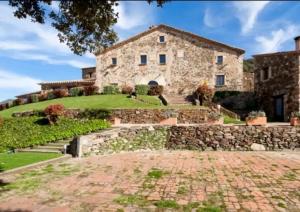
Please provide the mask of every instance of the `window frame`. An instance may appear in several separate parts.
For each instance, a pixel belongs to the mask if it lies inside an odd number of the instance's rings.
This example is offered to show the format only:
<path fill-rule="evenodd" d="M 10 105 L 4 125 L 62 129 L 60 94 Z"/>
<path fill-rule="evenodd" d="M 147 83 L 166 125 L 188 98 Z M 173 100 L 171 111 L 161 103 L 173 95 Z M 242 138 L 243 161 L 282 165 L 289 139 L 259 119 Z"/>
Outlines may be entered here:
<path fill-rule="evenodd" d="M 159 54 L 159 64 L 161 65 L 165 65 L 167 62 L 166 54 Z M 161 62 L 161 60 L 162 58 L 160 57 L 164 56 L 164 63 Z"/>
<path fill-rule="evenodd" d="M 221 65 L 224 63 L 224 56 L 222 55 L 218 55 L 216 59 L 216 64 Z M 219 62 L 219 58 L 222 58 L 221 62 Z"/>
<path fill-rule="evenodd" d="M 145 54 L 141 54 L 140 57 L 140 65 L 147 65 L 148 60 L 147 59 L 147 55 Z M 145 62 L 143 63 L 142 57 L 143 58 L 145 59 Z"/>
<path fill-rule="evenodd" d="M 159 43 L 165 43 L 166 42 L 165 37 L 164 35 L 160 35 L 159 38 Z M 163 38 L 163 41 L 161 41 L 161 38 Z"/>
<path fill-rule="evenodd" d="M 117 58 L 116 57 L 112 57 L 112 63 L 111 64 L 115 66 L 116 64 L 117 66 Z"/>
<path fill-rule="evenodd" d="M 216 74 L 215 82 L 215 86 L 218 87 L 226 86 L 225 85 L 225 74 Z M 218 84 L 218 82 L 221 82 L 217 79 L 219 79 L 219 77 L 223 77 L 222 81 L 223 83 L 222 84 Z"/>

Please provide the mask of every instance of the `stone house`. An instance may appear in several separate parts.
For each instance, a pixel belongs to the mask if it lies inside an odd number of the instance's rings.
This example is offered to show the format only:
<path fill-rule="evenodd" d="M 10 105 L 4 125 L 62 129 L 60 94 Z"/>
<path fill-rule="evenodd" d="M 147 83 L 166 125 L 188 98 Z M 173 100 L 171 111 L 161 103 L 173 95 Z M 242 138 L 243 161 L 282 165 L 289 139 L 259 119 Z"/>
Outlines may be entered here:
<path fill-rule="evenodd" d="M 155 84 L 164 85 L 164 94 L 189 95 L 202 83 L 206 83 L 217 90 L 243 91 L 243 59 L 245 51 L 234 47 L 165 25 L 151 26 L 148 30 L 96 53 L 96 67 L 82 68 L 82 79 L 78 80 L 47 82 L 40 83 L 42 93 L 50 90 L 59 89 L 69 89 L 73 87 L 80 87 L 84 86 L 95 85 L 99 87 L 101 92 L 104 86 L 111 85 L 117 85 L 121 87 L 124 85 L 129 85 L 133 87 L 137 84 Z M 29 96 L 24 93 L 23 98 Z"/>
<path fill-rule="evenodd" d="M 287 121 L 289 118 L 292 112 L 300 110 L 300 40 L 300 36 L 295 38 L 295 43 L 296 47 L 294 51 L 280 52 L 256 55 L 254 55 L 255 63 L 255 91 L 259 99 L 259 104 L 266 113 L 268 117 L 275 121 Z"/>
<path fill-rule="evenodd" d="M 164 93 L 171 94 L 188 95 L 192 93 L 200 83 L 206 82 L 210 86 L 218 90 L 228 90 L 243 91 L 243 62 L 244 50 L 237 48 L 187 32 L 164 25 L 159 25 L 148 28 L 148 30 L 96 53 L 96 80 L 95 85 L 99 86 L 101 90 L 104 86 L 113 84 L 118 86 L 127 85 L 133 86 L 137 84 L 158 84 L 164 86 Z"/>

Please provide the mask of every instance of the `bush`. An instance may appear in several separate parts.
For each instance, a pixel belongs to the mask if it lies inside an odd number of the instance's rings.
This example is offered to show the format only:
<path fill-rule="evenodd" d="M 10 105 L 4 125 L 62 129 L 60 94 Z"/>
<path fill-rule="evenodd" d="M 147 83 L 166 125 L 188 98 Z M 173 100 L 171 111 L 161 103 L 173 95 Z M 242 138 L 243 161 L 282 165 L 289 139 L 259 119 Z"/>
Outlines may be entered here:
<path fill-rule="evenodd" d="M 212 100 L 212 96 L 213 98 L 214 93 L 213 89 L 209 87 L 206 83 L 201 84 L 203 85 L 199 85 L 195 92 L 195 94 L 197 98 L 200 102 L 200 105 L 203 105 L 204 101 L 211 102 Z"/>
<path fill-rule="evenodd" d="M 49 105 L 44 111 L 45 115 L 46 115 L 48 120 L 50 124 L 56 124 L 59 118 L 59 116 L 62 116 L 64 114 L 65 108 L 63 105 L 59 104 L 54 104 L 56 105 Z"/>
<path fill-rule="evenodd" d="M 135 85 L 135 91 L 137 95 L 147 95 L 149 91 L 150 87 L 149 89 L 149 85 Z"/>
<path fill-rule="evenodd" d="M 163 86 L 161 85 L 152 85 L 154 86 L 150 86 L 150 88 L 148 94 L 152 96 L 157 96 L 162 95 L 163 91 Z"/>
<path fill-rule="evenodd" d="M 248 118 L 251 119 L 253 119 L 259 117 L 266 117 L 266 115 L 264 111 L 252 111 L 248 114 Z"/>
<path fill-rule="evenodd" d="M 103 89 L 103 94 L 107 95 L 108 94 L 116 94 L 120 93 L 119 88 L 117 85 L 107 85 L 109 86 L 104 86 Z"/>
<path fill-rule="evenodd" d="M 0 104 L 0 111 L 6 109 L 6 104 Z"/>
<path fill-rule="evenodd" d="M 30 103 L 34 103 L 39 102 L 39 95 L 35 94 L 34 94 L 30 96 Z"/>
<path fill-rule="evenodd" d="M 99 91 L 99 87 L 95 86 L 85 86 L 84 89 L 84 95 L 87 96 L 94 95 Z"/>
<path fill-rule="evenodd" d="M 48 93 L 41 93 L 39 96 L 39 101 L 43 101 L 48 100 Z"/>
<path fill-rule="evenodd" d="M 124 87 L 123 85 L 121 90 L 123 95 L 124 94 L 130 94 L 128 95 L 132 94 L 133 91 L 133 87 L 132 87 L 128 85 L 124 85 Z"/>
<path fill-rule="evenodd" d="M 53 91 L 53 93 L 56 99 L 57 98 L 61 98 L 69 96 L 68 95 L 68 90 L 64 89 L 57 89 Z"/>
<path fill-rule="evenodd" d="M 9 149 L 24 148 L 37 145 L 41 145 L 59 140 L 64 139 L 72 138 L 76 136 L 93 132 L 109 127 L 109 123 L 103 120 L 96 119 L 94 120 L 76 120 L 64 118 L 61 118 L 57 125 L 43 125 L 41 117 L 27 117 L 25 118 L 14 118 L 5 120 L 5 124 L 0 129 L 0 151 L 8 150 Z"/>
<path fill-rule="evenodd" d="M 53 92 L 51 91 L 47 93 L 47 99 L 50 100 L 55 99 L 55 96 Z"/>
<path fill-rule="evenodd" d="M 25 100 L 20 98 L 17 98 L 15 101 L 15 105 L 21 105 L 25 104 Z"/>
<path fill-rule="evenodd" d="M 3 118 L 0 116 L 0 127 L 2 127 L 4 122 Z"/>
<path fill-rule="evenodd" d="M 73 97 L 80 96 L 84 95 L 83 94 L 83 88 L 81 87 L 74 87 L 73 89 L 72 87 L 69 91 L 69 95 Z"/>

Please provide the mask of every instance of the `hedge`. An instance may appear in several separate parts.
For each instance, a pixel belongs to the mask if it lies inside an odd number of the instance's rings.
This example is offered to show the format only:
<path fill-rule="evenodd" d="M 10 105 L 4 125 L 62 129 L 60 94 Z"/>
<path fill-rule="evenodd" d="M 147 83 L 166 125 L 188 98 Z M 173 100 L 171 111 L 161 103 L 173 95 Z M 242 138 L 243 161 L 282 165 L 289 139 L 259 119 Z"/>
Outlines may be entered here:
<path fill-rule="evenodd" d="M 60 119 L 57 125 L 46 125 L 47 121 L 43 118 L 37 117 L 24 117 L 22 118 L 14 118 L 5 120 L 3 125 L 0 129 L 0 151 L 4 151 L 9 149 L 24 148 L 47 143 L 69 138 L 107 128 L 110 126 L 109 123 L 104 120 L 97 119 L 89 120 L 76 120 L 64 118 Z"/>
<path fill-rule="evenodd" d="M 104 86 L 103 89 L 103 94 L 107 95 L 110 94 L 118 94 L 120 93 L 119 88 L 117 85 L 107 85 L 109 86 Z"/>
<path fill-rule="evenodd" d="M 142 85 L 137 85 L 135 86 L 135 90 L 136 94 L 141 95 L 147 95 L 149 91 L 150 88 L 149 85 L 144 85 L 140 84 Z"/>

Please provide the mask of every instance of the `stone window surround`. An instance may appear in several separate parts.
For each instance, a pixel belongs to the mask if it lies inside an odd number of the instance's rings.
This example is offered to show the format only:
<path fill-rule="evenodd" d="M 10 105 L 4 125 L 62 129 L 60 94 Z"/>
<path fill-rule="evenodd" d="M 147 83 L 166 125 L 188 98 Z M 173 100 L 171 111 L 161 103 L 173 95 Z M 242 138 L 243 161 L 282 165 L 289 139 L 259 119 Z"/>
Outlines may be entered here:
<path fill-rule="evenodd" d="M 147 65 L 148 61 L 147 54 L 140 54 L 140 64 L 138 65 Z M 143 56 L 145 60 L 144 62 L 142 58 L 143 58 Z"/>
<path fill-rule="evenodd" d="M 216 64 L 219 65 L 223 65 L 224 64 L 225 56 L 220 54 L 221 55 L 217 55 L 216 58 Z M 218 58 L 219 58 L 222 57 L 222 61 L 223 62 L 219 63 Z"/>
<path fill-rule="evenodd" d="M 215 76 L 215 87 L 221 87 L 226 86 L 226 75 L 223 73 L 217 73 Z M 222 85 L 217 85 L 217 76 L 224 76 L 224 84 Z"/>
<path fill-rule="evenodd" d="M 167 54 L 165 53 L 159 53 L 158 56 L 159 65 L 166 65 L 167 63 Z M 161 56 L 165 55 L 163 56 L 165 56 L 165 63 L 161 63 Z"/>
<path fill-rule="evenodd" d="M 267 81 L 272 78 L 272 67 L 270 66 L 269 66 L 262 68 L 260 71 L 260 81 L 263 82 Z M 267 77 L 268 78 L 264 78 L 264 73 L 265 75 L 264 71 L 265 73 L 266 69 L 268 69 L 267 72 L 268 70 Z"/>

